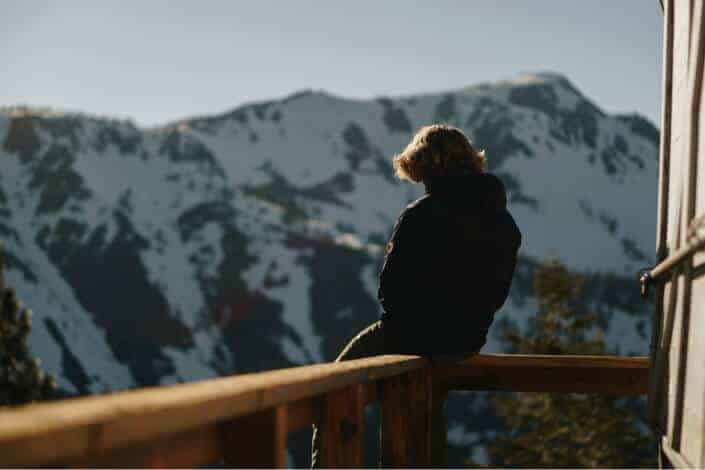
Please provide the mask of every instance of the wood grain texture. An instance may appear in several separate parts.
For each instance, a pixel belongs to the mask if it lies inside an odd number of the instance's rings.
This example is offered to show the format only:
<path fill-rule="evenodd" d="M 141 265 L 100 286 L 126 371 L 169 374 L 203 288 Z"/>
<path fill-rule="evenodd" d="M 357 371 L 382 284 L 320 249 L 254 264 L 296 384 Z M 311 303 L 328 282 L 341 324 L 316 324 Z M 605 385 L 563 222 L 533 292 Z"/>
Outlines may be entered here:
<path fill-rule="evenodd" d="M 318 421 L 320 412 L 320 398 L 307 398 L 290 403 L 286 405 L 287 409 L 287 428 L 288 432 L 296 431 L 302 428 L 311 426 L 313 423 Z"/>
<path fill-rule="evenodd" d="M 158 439 L 125 448 L 117 449 L 101 454 L 90 454 L 56 463 L 60 466 L 76 468 L 190 468 L 207 465 L 220 461 L 223 456 L 223 448 L 219 426 L 213 425 L 173 435 L 165 436 Z"/>
<path fill-rule="evenodd" d="M 320 457 L 320 464 L 322 468 L 359 468 L 363 466 L 364 400 L 364 390 L 362 385 L 353 385 L 343 390 L 329 393 L 324 397 L 322 403 L 320 427 L 321 436 Z"/>
<path fill-rule="evenodd" d="M 382 467 L 387 468 L 410 468 L 429 467 L 431 463 L 430 459 L 431 447 L 431 423 L 432 389 L 430 369 L 409 372 L 401 376 L 387 379 L 382 383 L 381 406 Z"/>
<path fill-rule="evenodd" d="M 287 424 L 287 406 L 280 406 L 275 408 L 240 417 L 234 421 L 221 425 L 224 454 L 224 463 L 226 468 L 284 468 L 286 464 Z"/>

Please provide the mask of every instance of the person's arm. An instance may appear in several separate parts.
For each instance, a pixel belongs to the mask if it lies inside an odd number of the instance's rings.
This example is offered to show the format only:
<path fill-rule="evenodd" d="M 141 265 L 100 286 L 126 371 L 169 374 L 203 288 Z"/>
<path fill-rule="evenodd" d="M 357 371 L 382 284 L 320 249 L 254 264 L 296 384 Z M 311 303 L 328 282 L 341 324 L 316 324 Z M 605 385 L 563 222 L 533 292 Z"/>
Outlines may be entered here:
<path fill-rule="evenodd" d="M 506 235 L 506 240 L 497 258 L 494 272 L 495 276 L 492 284 L 493 288 L 491 294 L 491 307 L 495 312 L 500 309 L 507 299 L 516 266 L 518 250 L 521 244 L 521 233 L 512 217 L 506 209 L 502 215 L 502 225 L 505 225 Z"/>
<path fill-rule="evenodd" d="M 418 263 L 418 257 L 420 253 L 419 239 L 422 235 L 417 227 L 416 216 L 407 208 L 400 216 L 393 230 L 392 235 L 387 245 L 383 264 L 379 278 L 378 298 L 385 312 L 387 313 L 406 310 L 409 302 L 409 294 L 415 289 L 411 283 L 415 282 L 413 272 Z"/>

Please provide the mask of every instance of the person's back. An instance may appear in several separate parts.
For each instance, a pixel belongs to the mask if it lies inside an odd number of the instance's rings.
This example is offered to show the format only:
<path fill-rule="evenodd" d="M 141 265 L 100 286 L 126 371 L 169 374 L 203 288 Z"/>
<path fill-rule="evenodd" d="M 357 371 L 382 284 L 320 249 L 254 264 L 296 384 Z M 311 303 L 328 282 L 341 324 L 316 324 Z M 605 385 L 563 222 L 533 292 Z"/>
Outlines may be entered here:
<path fill-rule="evenodd" d="M 384 310 L 382 318 L 388 343 L 395 352 L 422 354 L 453 354 L 480 350 L 494 315 L 506 299 L 514 270 L 517 250 L 521 239 L 520 232 L 506 208 L 506 196 L 504 186 L 498 178 L 488 173 L 472 173 L 459 176 L 444 176 L 426 184 L 427 194 L 407 207 L 400 217 L 389 244 L 380 277 L 379 298 Z"/>

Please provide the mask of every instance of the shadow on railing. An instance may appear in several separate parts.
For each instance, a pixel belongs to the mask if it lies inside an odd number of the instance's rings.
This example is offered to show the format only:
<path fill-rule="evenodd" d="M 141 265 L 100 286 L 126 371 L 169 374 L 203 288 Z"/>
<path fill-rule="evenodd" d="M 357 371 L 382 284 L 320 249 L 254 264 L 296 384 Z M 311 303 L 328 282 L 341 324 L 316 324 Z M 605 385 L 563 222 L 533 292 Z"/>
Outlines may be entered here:
<path fill-rule="evenodd" d="M 567 392 L 613 394 L 646 394 L 648 378 L 648 359 L 644 357 L 480 355 L 459 363 L 433 363 L 415 356 L 389 355 L 344 362 L 300 367 L 231 377 L 32 405 L 0 411 L 0 466 L 191 467 L 204 465 L 223 460 L 226 467 L 283 467 L 285 462 L 287 434 L 316 422 L 322 428 L 321 465 L 325 467 L 363 467 L 364 406 L 381 401 L 382 455 L 386 467 L 426 467 L 439 463 L 440 456 L 432 455 L 432 432 L 439 408 L 449 390 L 498 390 L 536 392 Z"/>

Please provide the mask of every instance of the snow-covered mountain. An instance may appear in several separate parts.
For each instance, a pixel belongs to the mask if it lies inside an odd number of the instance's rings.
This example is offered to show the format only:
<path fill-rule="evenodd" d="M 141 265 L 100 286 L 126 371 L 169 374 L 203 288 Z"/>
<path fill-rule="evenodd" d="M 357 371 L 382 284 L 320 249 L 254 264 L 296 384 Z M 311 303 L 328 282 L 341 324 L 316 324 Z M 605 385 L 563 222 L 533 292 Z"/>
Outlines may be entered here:
<path fill-rule="evenodd" d="M 608 115 L 575 88 L 566 78 L 555 74 L 538 74 L 444 93 L 372 100 L 351 100 L 309 90 L 281 99 L 241 107 L 221 115 L 188 119 L 154 129 L 139 129 L 129 122 L 22 108 L 0 109 L 0 238 L 8 266 L 7 280 L 35 314 L 31 342 L 34 350 L 68 393 L 94 393 L 142 385 L 160 384 L 330 360 L 357 330 L 377 318 L 376 283 L 384 246 L 398 212 L 423 189 L 394 179 L 390 158 L 407 143 L 415 129 L 432 122 L 447 122 L 463 128 L 479 147 L 487 150 L 489 169 L 502 179 L 509 190 L 510 208 L 524 234 L 521 258 L 510 299 L 497 317 L 522 323 L 532 314 L 531 272 L 537 261 L 555 255 L 590 278 L 585 295 L 587 305 L 600 313 L 609 342 L 623 353 L 647 351 L 648 308 L 639 298 L 633 274 L 654 260 L 658 130 L 639 115 Z M 503 349 L 497 335 L 485 349 L 492 352 Z"/>

